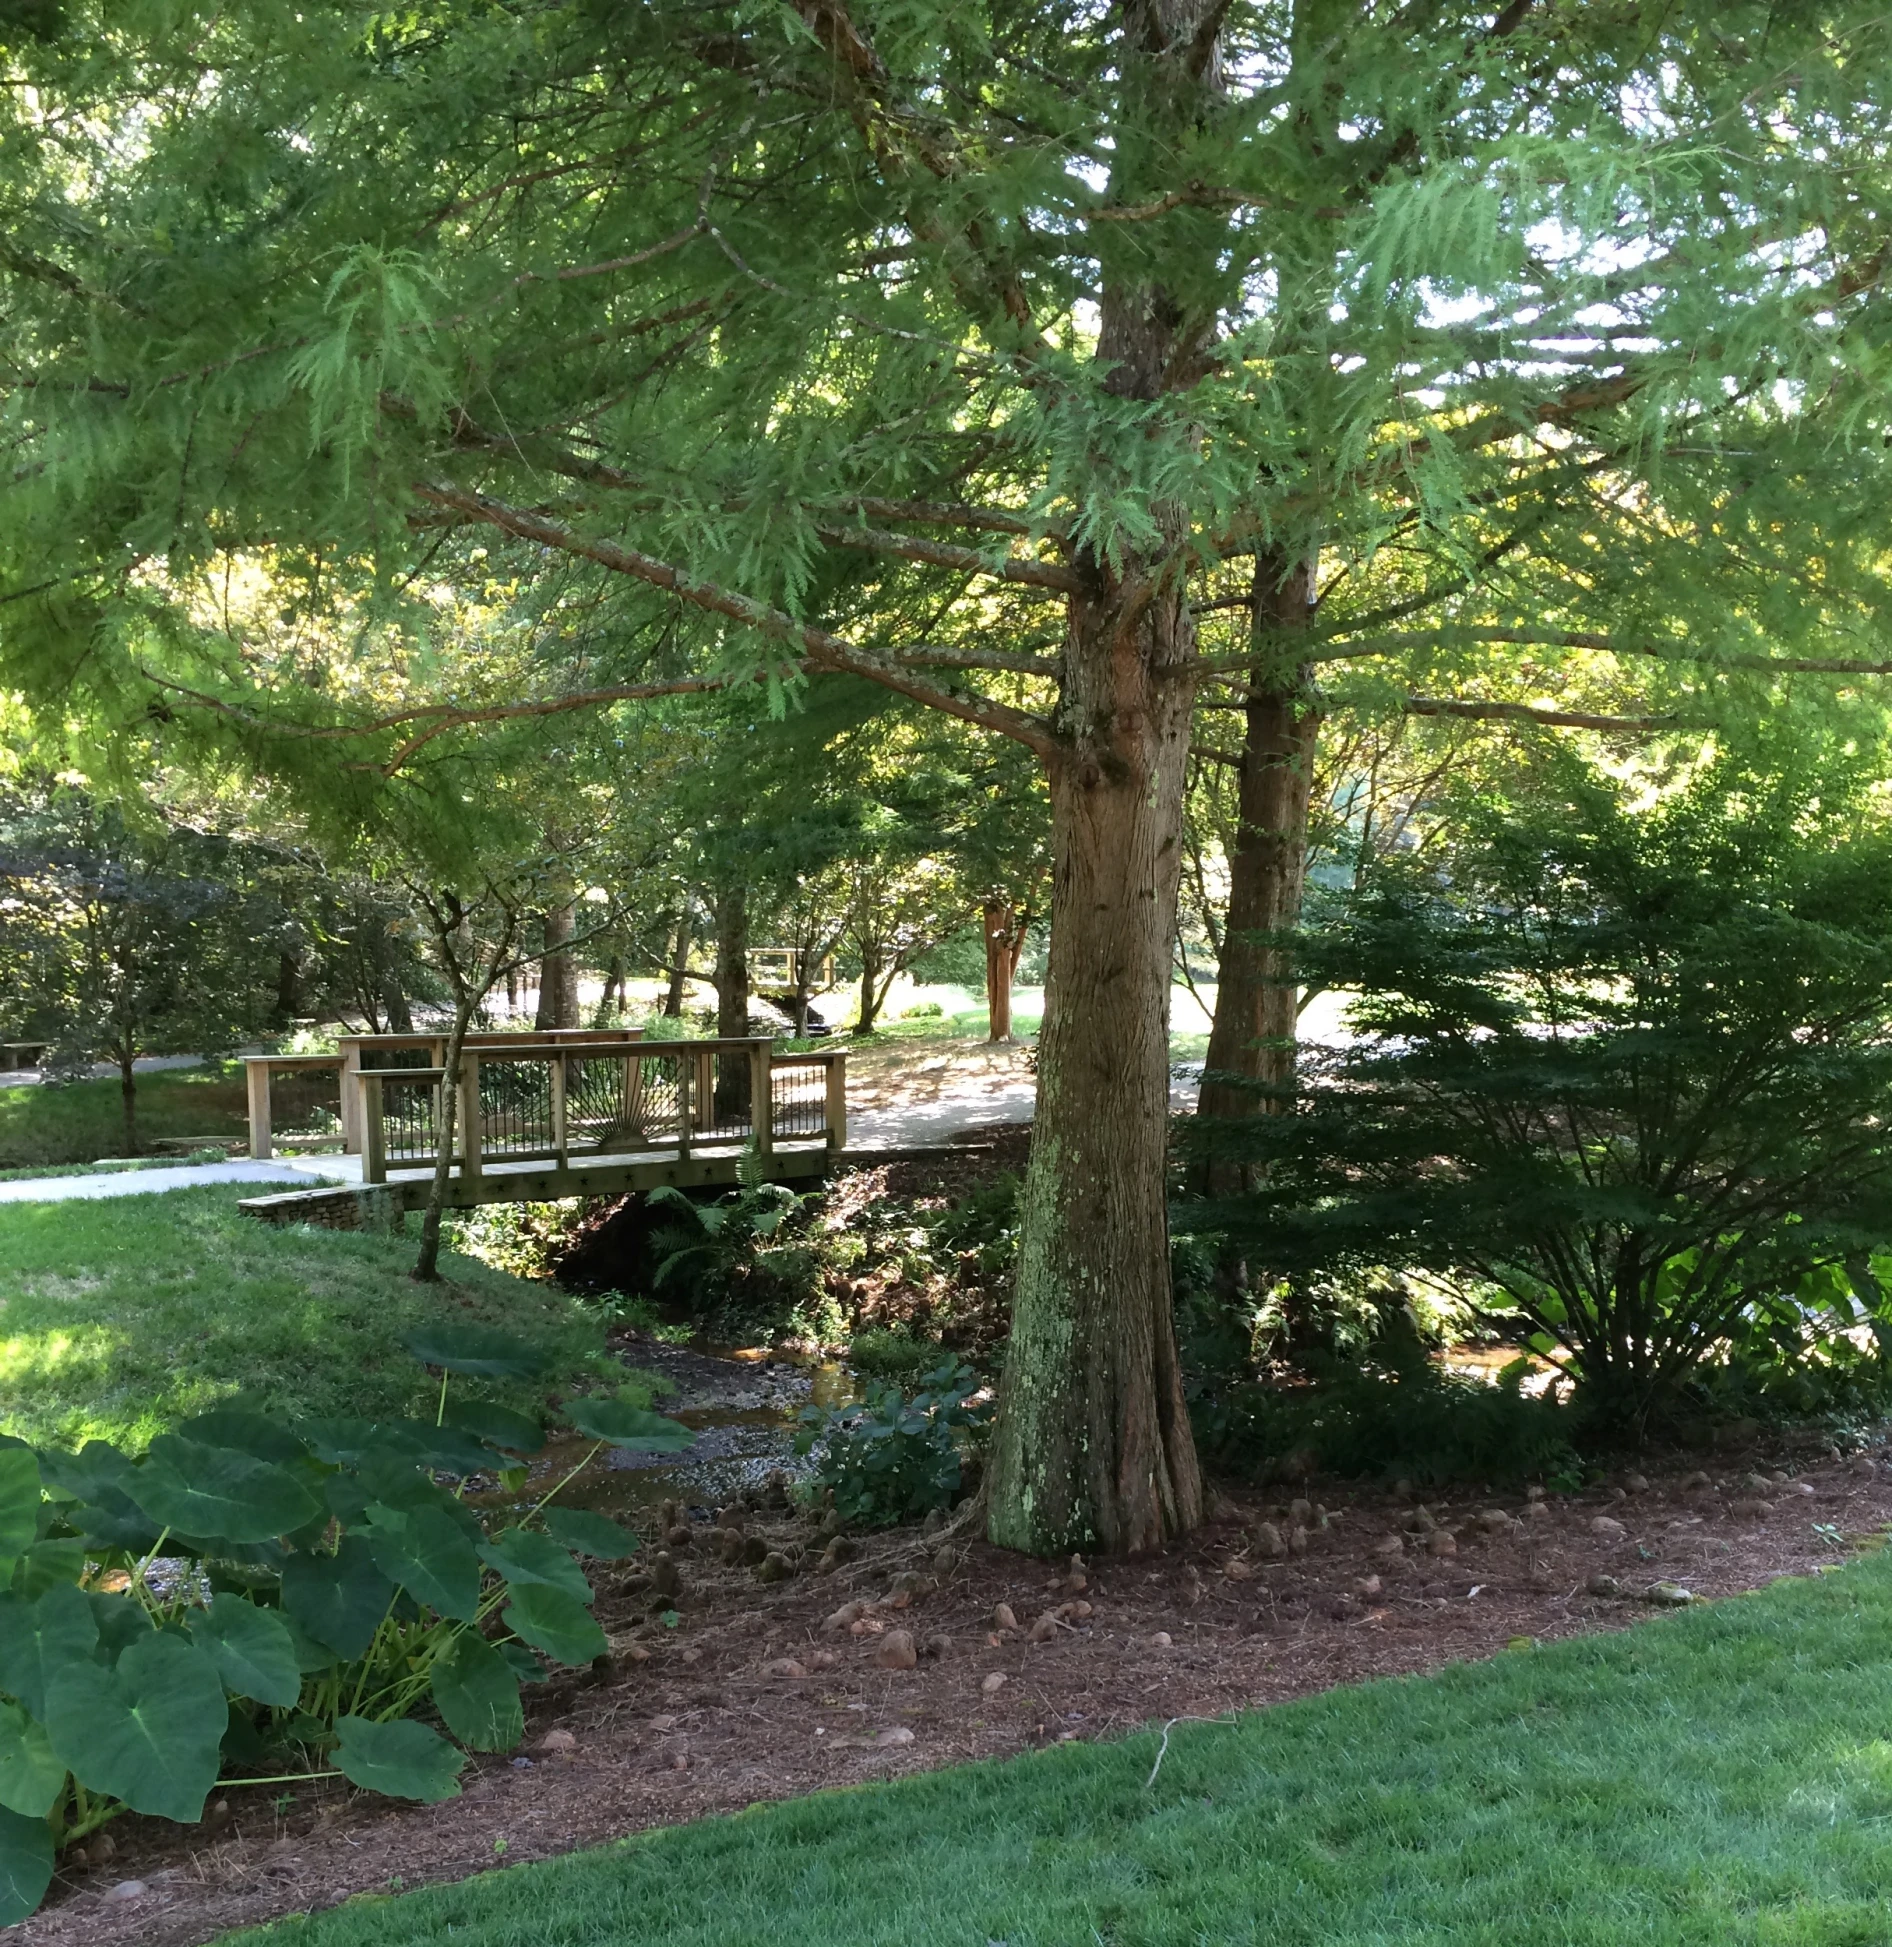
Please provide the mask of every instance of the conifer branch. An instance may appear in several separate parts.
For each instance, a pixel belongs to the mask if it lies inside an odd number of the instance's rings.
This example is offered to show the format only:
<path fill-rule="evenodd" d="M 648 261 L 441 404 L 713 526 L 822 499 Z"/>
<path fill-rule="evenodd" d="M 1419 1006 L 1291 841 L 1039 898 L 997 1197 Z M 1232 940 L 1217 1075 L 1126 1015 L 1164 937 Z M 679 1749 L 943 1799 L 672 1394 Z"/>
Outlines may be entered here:
<path fill-rule="evenodd" d="M 1869 676 L 1892 675 L 1892 659 L 1880 660 L 1786 656 L 1724 652 L 1683 642 L 1626 642 L 1601 633 L 1523 628 L 1470 627 L 1457 629 L 1430 630 L 1363 638 L 1311 650 L 1309 660 L 1320 661 L 1360 658 L 1396 653 L 1413 648 L 1481 644 L 1498 646 L 1562 648 L 1767 673 Z"/>
<path fill-rule="evenodd" d="M 421 482 L 413 488 L 419 499 L 490 525 L 533 544 L 587 560 L 660 589 L 697 608 L 726 617 L 796 648 L 812 667 L 860 676 L 922 704 L 1017 740 L 1049 763 L 1062 754 L 1062 745 L 1045 719 L 982 696 L 956 693 L 922 679 L 903 666 L 898 652 L 866 649 L 751 598 L 689 574 L 686 570 L 628 547 L 582 535 L 527 510 L 448 484 Z"/>
<path fill-rule="evenodd" d="M 1655 734 L 1685 728 L 1681 719 L 1673 715 L 1622 717 L 1549 709 L 1509 702 L 1463 700 L 1408 696 L 1401 706 L 1408 715 L 1519 722 L 1548 727 L 1584 729 L 1608 733 Z"/>

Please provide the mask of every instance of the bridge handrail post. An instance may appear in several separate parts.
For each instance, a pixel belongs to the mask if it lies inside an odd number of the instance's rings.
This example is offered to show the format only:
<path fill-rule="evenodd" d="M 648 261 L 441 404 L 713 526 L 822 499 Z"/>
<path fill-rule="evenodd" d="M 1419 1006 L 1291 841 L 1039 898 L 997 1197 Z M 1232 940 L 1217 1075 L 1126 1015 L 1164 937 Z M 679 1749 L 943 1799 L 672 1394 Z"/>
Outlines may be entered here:
<path fill-rule="evenodd" d="M 690 1156 L 693 1123 L 692 1102 L 692 1080 L 696 1065 L 695 1058 L 685 1051 L 676 1055 L 677 1094 L 678 1155 L 685 1160 Z"/>
<path fill-rule="evenodd" d="M 268 1160 L 273 1154 L 271 1119 L 271 1080 L 268 1058 L 247 1058 L 246 1062 L 249 1133 L 249 1156 L 256 1160 Z"/>
<path fill-rule="evenodd" d="M 758 1156 L 765 1158 L 772 1154 L 774 1146 L 772 1080 L 772 1037 L 754 1037 L 750 1043 L 750 1114 L 752 1134 Z"/>
<path fill-rule="evenodd" d="M 553 1051 L 549 1068 L 549 1089 L 553 1144 L 556 1154 L 557 1167 L 562 1171 L 569 1167 L 568 1096 L 568 1078 L 567 1067 L 570 1057 L 565 1049 Z"/>
<path fill-rule="evenodd" d="M 482 1173 L 482 1136 L 479 1095 L 480 1057 L 477 1052 L 463 1049 L 458 1084 L 460 1091 L 459 1117 L 461 1125 L 460 1153 L 462 1179 L 478 1179 Z"/>
<path fill-rule="evenodd" d="M 380 1184 L 386 1181 L 386 1134 L 383 1097 L 383 1077 L 381 1072 L 357 1068 L 353 1071 L 356 1081 L 357 1122 L 362 1159 L 362 1179 L 365 1184 Z"/>
<path fill-rule="evenodd" d="M 826 1058 L 825 1125 L 828 1149 L 837 1151 L 845 1148 L 847 1140 L 846 1065 L 846 1051 L 833 1051 Z"/>

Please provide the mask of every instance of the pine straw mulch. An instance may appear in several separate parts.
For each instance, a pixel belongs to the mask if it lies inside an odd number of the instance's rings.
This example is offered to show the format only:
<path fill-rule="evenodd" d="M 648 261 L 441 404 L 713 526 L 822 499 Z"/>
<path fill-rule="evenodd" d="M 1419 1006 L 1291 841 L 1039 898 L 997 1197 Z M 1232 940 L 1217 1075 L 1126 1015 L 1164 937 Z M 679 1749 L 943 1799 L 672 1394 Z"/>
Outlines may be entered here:
<path fill-rule="evenodd" d="M 1717 1458 L 1705 1483 L 1694 1459 L 1679 1460 L 1648 1486 L 1550 1498 L 1539 1517 L 1522 1497 L 1432 1500 L 1427 1514 L 1454 1537 L 1455 1554 L 1415 1537 L 1389 1562 L 1388 1537 L 1426 1518 L 1392 1495 L 1312 1482 L 1302 1492 L 1331 1510 L 1299 1555 L 1263 1556 L 1260 1523 L 1287 1532 L 1287 1488 L 1235 1494 L 1193 1542 L 1159 1557 L 1091 1565 L 1082 1576 L 981 1544 L 934 1543 L 910 1531 L 872 1539 L 846 1568 L 767 1587 L 695 1547 L 680 1552 L 682 1625 L 666 1630 L 632 1576 L 618 1577 L 598 1603 L 616 1651 L 610 1671 L 531 1691 L 526 1757 L 474 1759 L 461 1797 L 434 1807 L 398 1806 L 332 1782 L 299 1788 L 289 1803 L 231 1786 L 204 1825 L 186 1829 L 128 1815 L 111 1827 L 111 1857 L 63 1867 L 45 1909 L 15 1933 L 23 1947 L 186 1947 L 235 1926 L 557 1854 L 622 1835 L 808 1792 L 1270 1703 L 1344 1683 L 1488 1656 L 1512 1641 L 1626 1626 L 1653 1612 L 1640 1595 L 1659 1579 L 1717 1597 L 1833 1563 L 1892 1523 L 1892 1464 L 1782 1447 Z M 808 1527 L 784 1514 L 751 1513 L 749 1527 L 774 1542 L 806 1541 Z M 917 1666 L 890 1670 L 881 1661 L 895 1630 L 915 1639 Z M 837 1608 L 865 1602 L 858 1628 L 824 1626 Z M 1046 1642 L 1029 1640 L 1034 1622 L 1061 1609 Z M 1512 1521 L 1491 1533 L 1478 1516 L 1500 1508 Z M 992 1626 L 999 1603 L 1016 1613 L 1017 1630 Z M 1591 1594 L 1596 1577 L 1614 1578 L 1621 1595 Z"/>

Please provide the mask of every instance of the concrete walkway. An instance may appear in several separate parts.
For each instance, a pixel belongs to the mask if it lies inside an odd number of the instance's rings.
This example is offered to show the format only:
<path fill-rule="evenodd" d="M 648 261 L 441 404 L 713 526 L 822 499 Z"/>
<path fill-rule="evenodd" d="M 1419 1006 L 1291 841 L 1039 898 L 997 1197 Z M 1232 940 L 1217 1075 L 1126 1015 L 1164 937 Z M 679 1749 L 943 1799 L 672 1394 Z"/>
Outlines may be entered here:
<path fill-rule="evenodd" d="M 76 1176 L 56 1176 L 0 1181 L 0 1203 L 33 1203 L 132 1196 L 194 1188 L 217 1183 L 248 1183 L 311 1187 L 320 1182 L 338 1180 L 348 1173 L 333 1166 L 344 1162 L 358 1166 L 357 1158 L 320 1158 L 330 1168 L 316 1168 L 317 1158 L 301 1165 L 275 1162 L 241 1161 L 219 1164 L 189 1165 Z"/>

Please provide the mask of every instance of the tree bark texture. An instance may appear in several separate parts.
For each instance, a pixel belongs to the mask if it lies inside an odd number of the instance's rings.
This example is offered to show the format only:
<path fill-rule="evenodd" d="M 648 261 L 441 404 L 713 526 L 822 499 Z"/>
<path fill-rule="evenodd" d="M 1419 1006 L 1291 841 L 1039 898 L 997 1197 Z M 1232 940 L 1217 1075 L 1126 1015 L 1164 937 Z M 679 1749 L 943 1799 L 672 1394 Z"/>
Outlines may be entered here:
<path fill-rule="evenodd" d="M 681 1018 L 687 982 L 689 957 L 693 942 L 692 916 L 686 911 L 679 919 L 675 930 L 674 949 L 662 1011 L 665 1018 Z"/>
<path fill-rule="evenodd" d="M 568 946 L 573 936 L 575 919 L 573 903 L 565 899 L 547 909 L 543 918 L 545 951 L 541 968 L 539 1003 L 535 1026 L 539 1031 L 576 1028 L 579 1024 L 577 963 Z"/>
<path fill-rule="evenodd" d="M 1280 644 L 1305 626 L 1312 590 L 1313 562 L 1289 566 L 1265 555 L 1257 563 L 1254 593 L 1258 652 L 1250 678 L 1237 789 L 1237 833 L 1229 861 L 1230 885 L 1210 1039 L 1198 1104 L 1201 1116 L 1230 1118 L 1272 1113 L 1294 1079 L 1298 997 L 1288 948 L 1267 939 L 1298 924 L 1304 891 L 1311 775 L 1320 722 L 1299 663 L 1284 665 Z M 1247 1186 L 1248 1165 L 1210 1165 L 1203 1187 L 1221 1193 Z"/>
<path fill-rule="evenodd" d="M 1196 630 L 1178 569 L 1189 523 L 1183 508 L 1151 501 L 1152 536 L 1107 555 L 1081 548 L 1071 560 L 1081 588 L 1069 598 L 1050 782 L 1053 858 L 1049 961 L 1031 1155 L 1023 1190 L 1012 1331 L 989 1472 L 988 1535 L 996 1543 L 1043 1554 L 1088 1546 L 1123 1554 L 1153 1548 L 1201 1524 L 1202 1489 L 1175 1339 L 1167 1221 L 1169 985 L 1181 857 L 1182 809 L 1197 663 Z M 1111 201 L 1127 204 L 1157 188 L 1173 147 L 1210 107 L 1217 88 L 1215 0 L 1130 0 L 1120 8 L 1125 124 L 1110 185 Z M 1196 383 L 1215 323 L 1165 286 L 1136 246 L 1104 262 L 1096 359 L 1106 393 L 1155 403 Z"/>

